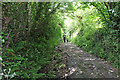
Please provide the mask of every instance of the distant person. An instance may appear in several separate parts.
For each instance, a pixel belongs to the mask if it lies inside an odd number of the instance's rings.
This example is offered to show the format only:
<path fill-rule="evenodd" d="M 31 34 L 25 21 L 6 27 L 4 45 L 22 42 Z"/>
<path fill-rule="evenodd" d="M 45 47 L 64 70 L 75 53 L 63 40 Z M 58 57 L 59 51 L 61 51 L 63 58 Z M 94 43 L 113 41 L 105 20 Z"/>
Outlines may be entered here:
<path fill-rule="evenodd" d="M 68 40 L 67 38 L 67 42 L 70 42 Z"/>
<path fill-rule="evenodd" d="M 64 33 L 63 36 L 63 40 L 65 44 L 66 39 L 66 35 Z"/>

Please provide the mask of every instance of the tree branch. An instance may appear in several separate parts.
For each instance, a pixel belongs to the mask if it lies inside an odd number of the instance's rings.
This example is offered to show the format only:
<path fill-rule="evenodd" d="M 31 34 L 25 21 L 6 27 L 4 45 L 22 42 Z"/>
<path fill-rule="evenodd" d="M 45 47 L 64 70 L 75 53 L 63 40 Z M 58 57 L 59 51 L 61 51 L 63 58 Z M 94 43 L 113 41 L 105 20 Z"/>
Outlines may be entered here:
<path fill-rule="evenodd" d="M 60 3 L 59 3 L 56 8 L 52 9 L 54 10 L 52 11 L 47 15 L 49 15 L 55 12 L 57 8 L 58 9 L 60 5 Z"/>
<path fill-rule="evenodd" d="M 110 20 L 111 20 L 111 19 L 110 15 L 112 14 L 110 14 L 108 5 L 107 5 L 105 1 L 104 4 L 106 7 L 107 8 Z"/>

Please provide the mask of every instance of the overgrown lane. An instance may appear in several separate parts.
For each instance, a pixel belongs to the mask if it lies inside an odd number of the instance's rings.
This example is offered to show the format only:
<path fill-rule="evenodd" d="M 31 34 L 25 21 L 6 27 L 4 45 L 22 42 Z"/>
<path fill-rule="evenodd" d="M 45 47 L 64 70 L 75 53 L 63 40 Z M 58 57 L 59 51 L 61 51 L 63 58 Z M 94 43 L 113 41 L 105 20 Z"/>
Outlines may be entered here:
<path fill-rule="evenodd" d="M 79 78 L 117 78 L 118 76 L 118 72 L 115 68 L 105 61 L 99 58 L 95 57 L 95 56 L 85 52 L 83 50 L 71 43 L 63 43 L 59 45 L 57 49 L 60 51 L 61 51 L 62 56 L 65 56 L 66 54 L 66 59 L 65 57 L 63 61 L 65 62 L 66 60 L 66 67 L 68 71 L 67 71 L 63 73 L 62 73 L 61 77 Z"/>

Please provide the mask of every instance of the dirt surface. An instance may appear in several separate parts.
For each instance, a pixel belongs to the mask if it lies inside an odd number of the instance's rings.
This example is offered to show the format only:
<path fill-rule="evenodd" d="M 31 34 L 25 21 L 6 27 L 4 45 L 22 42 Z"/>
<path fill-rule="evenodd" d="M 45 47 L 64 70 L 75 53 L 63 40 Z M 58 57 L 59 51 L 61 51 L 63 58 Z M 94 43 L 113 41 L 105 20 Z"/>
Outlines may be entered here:
<path fill-rule="evenodd" d="M 57 75 L 57 77 L 62 78 L 67 78 L 65 77 L 72 78 L 118 78 L 118 70 L 116 69 L 108 63 L 105 61 L 101 59 L 94 56 L 94 55 L 84 52 L 83 50 L 71 43 L 63 43 L 61 44 L 56 48 L 58 53 L 60 53 L 62 56 L 61 60 L 62 62 L 61 66 L 59 68 L 56 73 Z"/>

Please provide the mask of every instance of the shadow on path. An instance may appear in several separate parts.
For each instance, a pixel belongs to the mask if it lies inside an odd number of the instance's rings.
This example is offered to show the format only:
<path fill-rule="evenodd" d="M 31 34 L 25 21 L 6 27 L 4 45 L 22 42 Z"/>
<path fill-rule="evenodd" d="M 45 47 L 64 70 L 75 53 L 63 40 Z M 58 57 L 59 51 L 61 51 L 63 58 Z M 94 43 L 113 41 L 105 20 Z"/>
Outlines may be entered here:
<path fill-rule="evenodd" d="M 62 73 L 57 73 L 60 75 L 57 77 L 62 77 L 62 78 L 66 77 L 73 78 L 117 78 L 118 76 L 118 71 L 112 66 L 110 64 L 103 60 L 94 56 L 94 55 L 84 52 L 83 50 L 71 43 L 61 43 L 57 48 L 57 49 L 59 53 L 60 51 L 63 58 L 62 62 L 63 61 L 64 61 L 66 65 L 65 64 L 66 68 L 61 69 L 62 71 Z"/>

